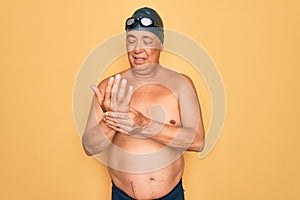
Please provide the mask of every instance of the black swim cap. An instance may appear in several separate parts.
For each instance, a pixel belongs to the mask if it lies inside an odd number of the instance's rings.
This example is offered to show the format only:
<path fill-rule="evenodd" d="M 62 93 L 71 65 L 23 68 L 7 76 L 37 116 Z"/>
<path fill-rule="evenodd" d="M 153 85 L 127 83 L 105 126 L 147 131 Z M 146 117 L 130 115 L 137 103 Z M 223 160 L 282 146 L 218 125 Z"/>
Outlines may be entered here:
<path fill-rule="evenodd" d="M 125 29 L 126 31 L 137 30 L 142 30 L 151 32 L 157 36 L 160 40 L 163 45 L 164 39 L 164 34 L 163 23 L 161 18 L 157 12 L 153 9 L 148 7 L 144 7 L 135 11 L 131 17 L 127 19 L 125 25 Z M 143 24 L 143 18 L 149 19 L 153 22 L 150 24 L 148 24 L 148 19 L 147 24 Z"/>

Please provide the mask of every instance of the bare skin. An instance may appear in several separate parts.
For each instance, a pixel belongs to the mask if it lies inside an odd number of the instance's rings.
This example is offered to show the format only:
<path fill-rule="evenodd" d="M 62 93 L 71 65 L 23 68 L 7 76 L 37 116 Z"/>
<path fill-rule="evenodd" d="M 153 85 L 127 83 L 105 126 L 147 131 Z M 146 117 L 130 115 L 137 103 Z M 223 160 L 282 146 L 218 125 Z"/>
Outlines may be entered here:
<path fill-rule="evenodd" d="M 162 47 L 157 37 L 149 31 L 130 31 L 127 35 L 127 43 L 128 59 L 131 65 L 131 70 L 127 70 L 101 82 L 98 86 L 91 88 L 96 92 L 86 130 L 82 138 L 84 149 L 88 155 L 94 155 L 110 148 L 108 158 L 109 173 L 114 184 L 134 199 L 147 200 L 156 199 L 168 194 L 181 178 L 184 170 L 184 160 L 181 153 L 185 150 L 192 151 L 201 151 L 204 143 L 204 131 L 200 108 L 192 81 L 185 76 L 162 67 L 158 64 L 160 53 Z M 132 159 L 119 150 L 135 155 L 145 154 L 150 157 Z M 157 156 L 154 152 L 165 150 Z M 153 168 L 148 167 L 155 164 Z M 166 159 L 169 162 L 163 163 Z"/>
<path fill-rule="evenodd" d="M 153 199 L 161 197 L 167 194 L 179 181 L 182 175 L 184 167 L 184 161 L 181 155 L 181 157 L 168 166 L 156 171 L 147 173 L 137 174 L 123 172 L 119 170 L 109 169 L 110 175 L 115 184 L 130 196 L 136 199 Z M 166 111 L 167 116 L 163 122 L 171 126 L 178 126 L 180 123 L 180 118 L 178 109 L 174 109 L 174 105 L 177 105 L 177 99 L 170 91 L 157 85 L 149 85 L 137 90 L 132 97 L 131 105 L 130 106 L 141 112 L 144 116 L 150 118 L 149 114 L 152 106 L 159 103 Z M 135 153 L 144 153 L 156 151 L 164 147 L 164 145 L 150 138 L 131 137 L 124 134 L 116 134 L 112 143 L 127 151 Z M 127 160 L 116 160 L 122 165 Z M 112 158 L 116 157 L 113 153 Z M 157 98 L 153 98 L 154 94 Z M 161 99 L 165 99 L 162 103 Z"/>

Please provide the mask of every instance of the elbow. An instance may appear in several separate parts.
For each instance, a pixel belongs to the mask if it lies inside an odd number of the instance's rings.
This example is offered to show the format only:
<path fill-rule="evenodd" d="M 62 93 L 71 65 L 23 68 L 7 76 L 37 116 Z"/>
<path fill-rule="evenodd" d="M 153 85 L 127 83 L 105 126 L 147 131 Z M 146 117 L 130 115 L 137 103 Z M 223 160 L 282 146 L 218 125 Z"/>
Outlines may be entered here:
<path fill-rule="evenodd" d="M 188 151 L 201 152 L 203 151 L 205 145 L 205 141 L 204 138 L 200 140 L 198 140 L 193 142 L 188 149 Z"/>
<path fill-rule="evenodd" d="M 205 135 L 203 127 L 201 127 L 203 128 L 199 130 L 196 135 L 188 150 L 188 151 L 201 152 L 203 151 L 205 144 Z"/>
<path fill-rule="evenodd" d="M 205 144 L 205 140 L 204 139 L 202 140 L 201 141 L 197 147 L 196 152 L 202 152 L 204 148 Z"/>
<path fill-rule="evenodd" d="M 92 156 L 96 154 L 97 153 L 93 152 L 93 150 L 89 148 L 82 143 L 83 149 L 86 155 L 88 156 Z"/>
<path fill-rule="evenodd" d="M 89 147 L 88 143 L 87 142 L 87 138 L 85 134 L 84 134 L 81 139 L 82 147 L 86 155 L 91 156 L 95 154 L 92 153 L 92 149 L 90 148 Z"/>
<path fill-rule="evenodd" d="M 84 151 L 87 154 L 85 155 L 92 156 L 98 154 L 104 151 L 109 145 L 91 145 L 85 144 L 83 141 L 82 144 Z"/>
<path fill-rule="evenodd" d="M 82 144 L 82 146 L 84 151 L 86 155 L 91 156 L 92 156 L 101 152 L 101 150 L 94 145 L 92 145 L 85 141 L 83 137 Z"/>
<path fill-rule="evenodd" d="M 96 146 L 93 141 L 93 144 L 87 136 L 89 135 L 85 134 L 84 134 L 81 139 L 82 139 L 82 146 L 84 151 L 87 156 L 92 156 L 98 153 L 100 153 L 99 150 L 97 152 Z"/>

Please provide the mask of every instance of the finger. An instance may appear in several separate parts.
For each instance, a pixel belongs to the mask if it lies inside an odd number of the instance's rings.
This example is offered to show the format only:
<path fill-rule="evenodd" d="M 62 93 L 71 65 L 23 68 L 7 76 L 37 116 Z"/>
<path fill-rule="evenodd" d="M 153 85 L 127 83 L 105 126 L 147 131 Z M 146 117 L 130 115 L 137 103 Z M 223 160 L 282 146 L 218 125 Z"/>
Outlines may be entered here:
<path fill-rule="evenodd" d="M 117 96 L 117 101 L 122 102 L 124 97 L 126 85 L 127 85 L 127 81 L 126 79 L 122 79 L 121 82 L 119 90 Z"/>
<path fill-rule="evenodd" d="M 111 92 L 111 101 L 113 106 L 115 107 L 117 105 L 116 103 L 116 99 L 119 88 L 120 78 L 121 80 L 121 75 L 119 74 L 118 73 L 115 77 Z"/>
<path fill-rule="evenodd" d="M 131 102 L 131 98 L 132 96 L 134 91 L 134 87 L 133 86 L 129 86 L 126 98 L 126 102 L 129 106 L 130 100 Z"/>
<path fill-rule="evenodd" d="M 113 126 L 117 127 L 117 125 L 114 121 L 110 119 L 105 118 L 103 119 L 105 123 L 110 125 Z"/>
<path fill-rule="evenodd" d="M 127 136 L 130 136 L 130 134 L 126 131 L 120 128 L 117 128 L 116 131 Z"/>
<path fill-rule="evenodd" d="M 105 117 L 108 117 L 118 119 L 130 119 L 130 118 L 128 114 L 129 113 L 119 112 L 106 112 L 105 115 Z"/>
<path fill-rule="evenodd" d="M 112 129 L 116 130 L 117 132 L 118 130 L 118 128 L 117 127 L 112 125 L 105 122 L 105 125 Z"/>
<path fill-rule="evenodd" d="M 118 132 L 128 136 L 130 135 L 128 132 L 123 129 L 119 127 L 114 126 L 106 123 L 106 124 L 108 127 L 113 129 Z"/>
<path fill-rule="evenodd" d="M 120 125 L 116 127 L 121 131 L 119 132 L 125 133 L 129 135 L 130 133 L 131 127 L 124 125 Z"/>
<path fill-rule="evenodd" d="M 111 124 L 116 125 L 116 119 L 109 117 L 108 117 L 104 115 L 103 119 L 105 123 L 106 122 L 107 122 Z"/>
<path fill-rule="evenodd" d="M 140 129 L 137 129 L 130 126 L 124 125 L 120 125 L 116 127 L 118 127 L 119 130 L 120 128 L 120 130 L 125 132 L 129 135 L 132 136 L 136 136 L 146 138 L 144 137 L 143 136 L 138 133 L 140 133 Z"/>
<path fill-rule="evenodd" d="M 114 77 L 110 77 L 108 81 L 107 86 L 105 91 L 104 100 L 109 102 L 111 97 L 111 92 L 114 81 Z"/>
<path fill-rule="evenodd" d="M 94 92 L 95 94 L 99 105 L 101 105 L 103 100 L 103 96 L 100 92 L 98 88 L 99 87 L 94 86 L 96 85 L 91 85 L 90 87 Z"/>
<path fill-rule="evenodd" d="M 128 119 L 121 119 L 113 118 L 106 116 L 105 118 L 104 116 L 104 121 L 109 123 L 115 126 L 125 125 L 128 126 L 132 127 L 134 126 L 134 122 L 132 120 Z"/>
<path fill-rule="evenodd" d="M 121 77 L 120 73 L 119 75 L 118 73 L 115 77 L 112 88 L 111 94 L 111 98 L 115 98 L 117 97 L 117 93 L 119 89 L 119 85 Z"/>
<path fill-rule="evenodd" d="M 125 119 L 115 119 L 114 122 L 116 126 L 120 126 L 125 125 L 126 126 L 133 127 L 134 125 L 133 121 L 132 121 L 128 119 L 127 120 Z"/>

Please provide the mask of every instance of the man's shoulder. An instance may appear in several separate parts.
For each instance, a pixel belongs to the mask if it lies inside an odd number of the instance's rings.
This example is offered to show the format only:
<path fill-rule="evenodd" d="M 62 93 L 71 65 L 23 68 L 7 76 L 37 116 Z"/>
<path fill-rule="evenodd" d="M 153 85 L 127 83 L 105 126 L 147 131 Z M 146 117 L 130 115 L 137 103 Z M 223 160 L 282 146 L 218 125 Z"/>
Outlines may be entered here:
<path fill-rule="evenodd" d="M 193 82 L 191 78 L 187 75 L 183 73 L 175 71 L 175 70 L 168 68 L 164 67 L 162 68 L 166 71 L 165 72 L 169 78 L 169 80 L 172 80 L 175 81 L 173 82 L 181 85 L 182 84 L 189 84 L 187 85 L 192 84 L 193 86 Z"/>

